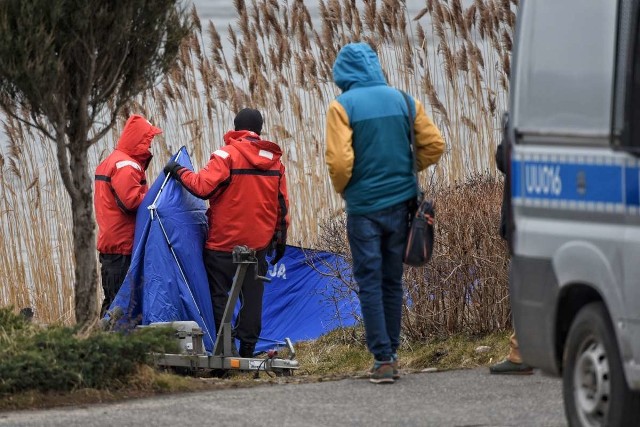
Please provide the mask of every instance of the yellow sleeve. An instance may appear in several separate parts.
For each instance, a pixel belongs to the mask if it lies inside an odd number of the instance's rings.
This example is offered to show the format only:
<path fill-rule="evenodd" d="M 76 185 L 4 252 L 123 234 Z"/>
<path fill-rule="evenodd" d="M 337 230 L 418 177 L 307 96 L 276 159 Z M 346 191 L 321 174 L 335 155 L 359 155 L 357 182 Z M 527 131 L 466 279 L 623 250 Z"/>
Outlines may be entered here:
<path fill-rule="evenodd" d="M 440 132 L 429 116 L 425 112 L 423 105 L 415 98 L 416 114 L 414 125 L 417 153 L 416 152 L 417 168 L 420 171 L 438 162 L 444 150 L 445 144 Z"/>
<path fill-rule="evenodd" d="M 337 193 L 343 193 L 352 175 L 354 160 L 354 153 L 352 143 L 353 132 L 349 125 L 349 120 L 346 112 L 340 103 L 334 100 L 330 103 L 327 115 L 326 132 L 326 146 L 325 157 L 333 187 Z"/>

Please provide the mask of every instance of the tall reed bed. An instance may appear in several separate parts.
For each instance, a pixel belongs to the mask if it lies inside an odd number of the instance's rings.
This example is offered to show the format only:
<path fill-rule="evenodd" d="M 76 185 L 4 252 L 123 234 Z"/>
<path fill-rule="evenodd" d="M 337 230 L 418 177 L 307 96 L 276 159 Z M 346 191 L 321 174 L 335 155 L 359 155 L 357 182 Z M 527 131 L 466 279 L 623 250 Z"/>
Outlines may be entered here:
<path fill-rule="evenodd" d="M 414 95 L 429 108 L 447 143 L 447 151 L 441 163 L 422 179 L 442 184 L 463 182 L 480 170 L 493 174 L 493 153 L 499 134 L 500 113 L 505 107 L 508 86 L 509 56 L 517 0 L 475 0 L 464 8 L 460 0 L 427 0 L 418 15 L 410 17 L 402 0 L 319 0 L 319 19 L 313 20 L 303 0 L 233 0 L 238 20 L 227 28 L 228 40 L 223 40 L 213 22 L 201 22 L 193 9 L 196 30 L 182 49 L 176 69 L 152 90 L 129 104 L 113 132 L 92 149 L 90 163 L 93 168 L 115 145 L 127 115 L 140 112 L 165 131 L 154 143 L 155 156 L 147 175 L 153 180 L 171 154 L 185 144 L 197 170 L 205 164 L 211 152 L 223 144 L 222 137 L 240 108 L 250 106 L 261 109 L 265 118 L 264 137 L 276 141 L 283 147 L 291 200 L 291 243 L 309 247 L 317 238 L 322 222 L 342 212 L 342 202 L 332 191 L 323 157 L 326 106 L 339 93 L 332 81 L 332 65 L 341 46 L 350 41 L 367 41 L 378 53 L 389 83 Z M 53 145 L 9 118 L 3 126 L 10 142 L 2 152 L 2 185 L 0 207 L 2 230 L 0 250 L 7 255 L 0 262 L 0 304 L 33 305 L 40 321 L 68 321 L 72 312 L 72 277 L 71 218 L 68 200 L 59 178 Z"/>
<path fill-rule="evenodd" d="M 33 307 L 41 320 L 67 322 L 73 317 L 73 270 L 74 266 L 72 246 L 70 203 L 59 175 L 54 151 L 43 145 L 33 143 L 39 140 L 38 136 L 31 134 L 28 129 L 18 129 L 11 126 L 16 123 L 5 123 L 5 130 L 9 138 L 8 148 L 0 157 L 1 172 L 0 177 L 0 211 L 1 225 L 0 250 L 3 255 L 0 259 L 0 302 L 4 305 L 9 304 L 19 307 Z"/>

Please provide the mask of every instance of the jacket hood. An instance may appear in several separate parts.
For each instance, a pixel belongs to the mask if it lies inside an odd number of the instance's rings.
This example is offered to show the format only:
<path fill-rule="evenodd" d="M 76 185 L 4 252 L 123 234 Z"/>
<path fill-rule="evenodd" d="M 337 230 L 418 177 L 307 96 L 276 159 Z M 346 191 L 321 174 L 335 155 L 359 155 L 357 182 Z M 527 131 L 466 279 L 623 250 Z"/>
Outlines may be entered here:
<path fill-rule="evenodd" d="M 342 91 L 346 91 L 352 88 L 369 86 L 386 85 L 386 81 L 378 57 L 371 47 L 366 43 L 351 43 L 344 46 L 339 52 L 333 67 L 333 77 L 336 84 Z"/>
<path fill-rule="evenodd" d="M 146 119 L 140 115 L 131 115 L 127 121 L 117 145 L 117 149 L 126 153 L 143 163 L 151 156 L 149 149 L 154 136 L 162 133 L 162 130 L 154 126 Z"/>
<path fill-rule="evenodd" d="M 272 168 L 275 163 L 279 162 L 282 155 L 282 151 L 278 145 L 270 141 L 261 139 L 259 135 L 251 131 L 241 130 L 239 131 L 229 131 L 224 136 L 225 143 L 234 147 L 245 157 L 250 164 L 258 169 L 265 170 Z"/>

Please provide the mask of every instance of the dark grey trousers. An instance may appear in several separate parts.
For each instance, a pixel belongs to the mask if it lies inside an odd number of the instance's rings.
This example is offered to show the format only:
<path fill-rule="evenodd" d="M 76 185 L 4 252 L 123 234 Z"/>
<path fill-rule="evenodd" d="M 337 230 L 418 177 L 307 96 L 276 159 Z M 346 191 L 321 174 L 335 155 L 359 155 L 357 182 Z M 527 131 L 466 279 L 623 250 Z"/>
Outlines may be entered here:
<path fill-rule="evenodd" d="M 255 270 L 256 264 L 250 264 L 247 270 L 240 297 L 241 307 L 236 323 L 233 329 L 235 337 L 241 341 L 241 354 L 244 347 L 252 352 L 261 332 L 262 304 L 264 289 L 263 282 L 255 277 Z M 219 331 L 233 281 L 238 265 L 232 262 L 232 254 L 228 252 L 213 251 L 204 249 L 204 261 L 208 279 L 214 313 L 216 332 Z M 267 269 L 265 257 L 266 251 L 262 250 L 257 252 L 259 270 L 261 277 L 265 274 Z"/>
<path fill-rule="evenodd" d="M 131 262 L 131 255 L 113 254 L 106 254 L 100 253 L 99 258 L 101 266 L 101 275 L 102 285 L 105 297 L 102 304 L 101 313 L 102 318 L 113 301 L 125 278 Z"/>

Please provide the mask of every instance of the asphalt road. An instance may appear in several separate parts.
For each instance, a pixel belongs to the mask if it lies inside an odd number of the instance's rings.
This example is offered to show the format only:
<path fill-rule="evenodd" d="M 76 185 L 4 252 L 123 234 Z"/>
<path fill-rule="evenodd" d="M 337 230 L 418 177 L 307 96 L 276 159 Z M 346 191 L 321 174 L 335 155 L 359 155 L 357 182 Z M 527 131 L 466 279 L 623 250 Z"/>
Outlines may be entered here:
<path fill-rule="evenodd" d="M 363 379 L 356 379 L 306 384 L 266 385 L 252 388 L 220 390 L 200 393 L 172 395 L 113 404 L 51 410 L 0 413 L 0 426 L 69 426 L 145 426 L 160 427 L 191 426 L 322 426 L 451 426 L 464 427 L 497 426 L 566 426 L 562 403 L 560 380 L 537 373 L 531 376 L 493 376 L 485 369 L 479 369 L 405 375 L 393 385 L 374 385 Z"/>

